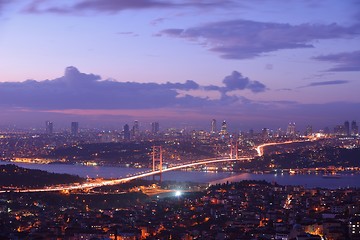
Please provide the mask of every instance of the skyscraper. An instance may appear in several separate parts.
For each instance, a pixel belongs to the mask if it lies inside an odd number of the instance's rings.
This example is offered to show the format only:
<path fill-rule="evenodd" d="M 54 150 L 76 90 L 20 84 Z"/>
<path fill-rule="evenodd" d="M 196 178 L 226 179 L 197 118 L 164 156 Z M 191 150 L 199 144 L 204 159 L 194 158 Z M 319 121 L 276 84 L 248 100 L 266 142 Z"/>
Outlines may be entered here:
<path fill-rule="evenodd" d="M 211 134 L 215 134 L 217 132 L 216 121 L 215 119 L 212 119 L 211 124 Z"/>
<path fill-rule="evenodd" d="M 345 131 L 346 133 L 344 125 L 336 125 L 334 128 L 334 133 L 337 135 L 345 135 Z"/>
<path fill-rule="evenodd" d="M 53 122 L 49 121 L 47 121 L 45 122 L 46 128 L 46 134 L 50 134 L 49 135 L 53 134 Z"/>
<path fill-rule="evenodd" d="M 350 125 L 349 121 L 345 121 L 344 124 L 344 133 L 346 136 L 350 136 Z"/>
<path fill-rule="evenodd" d="M 77 122 L 71 122 L 71 133 L 73 136 L 77 136 L 79 131 L 79 123 Z"/>
<path fill-rule="evenodd" d="M 221 129 L 221 134 L 226 134 L 227 132 L 227 124 L 225 120 L 222 122 Z"/>
<path fill-rule="evenodd" d="M 262 131 L 262 137 L 265 139 L 269 138 L 270 134 L 270 130 L 267 128 L 263 128 Z"/>
<path fill-rule="evenodd" d="M 133 129 L 133 133 L 134 137 L 138 137 L 139 135 L 139 124 L 138 120 L 135 120 L 134 122 Z"/>
<path fill-rule="evenodd" d="M 123 128 L 124 139 L 125 141 L 129 141 L 130 139 L 130 129 L 128 124 L 125 124 Z"/>
<path fill-rule="evenodd" d="M 289 136 L 294 136 L 296 133 L 296 129 L 295 125 L 296 127 L 295 123 L 289 123 L 288 125 L 286 134 Z"/>
<path fill-rule="evenodd" d="M 151 131 L 153 134 L 157 134 L 159 131 L 159 123 L 158 122 L 155 122 L 151 123 Z"/>
<path fill-rule="evenodd" d="M 358 134 L 359 130 L 358 126 L 356 122 L 357 121 L 352 121 L 351 124 L 351 134 L 352 136 L 356 136 Z"/>

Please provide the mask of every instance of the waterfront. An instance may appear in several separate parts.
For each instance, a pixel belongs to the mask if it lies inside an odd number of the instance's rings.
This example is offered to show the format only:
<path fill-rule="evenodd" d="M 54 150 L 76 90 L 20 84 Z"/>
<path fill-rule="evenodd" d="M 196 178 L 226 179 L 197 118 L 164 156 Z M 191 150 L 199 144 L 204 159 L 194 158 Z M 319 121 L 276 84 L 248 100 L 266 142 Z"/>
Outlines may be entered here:
<path fill-rule="evenodd" d="M 271 173 L 265 174 L 243 173 L 225 172 L 209 172 L 187 171 L 174 171 L 163 173 L 162 179 L 166 181 L 174 181 L 183 182 L 187 181 L 194 182 L 209 183 L 214 184 L 218 183 L 235 182 L 245 180 L 264 180 L 268 182 L 275 182 L 282 185 L 301 185 L 310 188 L 317 187 L 334 189 L 339 188 L 355 187 L 360 188 L 360 174 L 353 174 L 349 173 L 345 174 L 341 174 L 340 178 L 323 178 L 322 174 L 298 174 L 292 175 L 285 173 L 281 173 L 275 174 Z M 31 169 L 38 169 L 50 172 L 59 173 L 65 173 L 93 178 L 99 177 L 104 178 L 117 178 L 126 177 L 126 175 L 146 171 L 149 169 L 99 166 L 68 165 L 66 164 L 39 164 L 17 163 L 11 163 L 18 166 Z M 8 162 L 0 162 L 0 164 L 11 164 Z"/>

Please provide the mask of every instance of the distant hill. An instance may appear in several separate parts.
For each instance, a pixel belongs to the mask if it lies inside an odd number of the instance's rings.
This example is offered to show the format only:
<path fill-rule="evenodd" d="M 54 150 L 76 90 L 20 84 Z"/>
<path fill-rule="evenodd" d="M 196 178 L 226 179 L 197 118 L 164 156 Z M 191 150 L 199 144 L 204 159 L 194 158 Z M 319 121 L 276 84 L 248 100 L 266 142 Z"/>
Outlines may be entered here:
<path fill-rule="evenodd" d="M 293 168 L 297 169 L 310 168 L 324 168 L 332 166 L 337 167 L 359 167 L 360 152 L 360 148 L 352 148 L 350 149 L 338 147 L 331 147 L 319 147 L 311 149 L 297 149 L 292 152 L 286 153 L 274 154 L 270 154 L 259 157 L 254 161 L 242 163 L 238 163 L 237 165 L 247 169 L 264 170 L 271 170 L 270 166 L 272 165 L 274 169 L 288 169 Z"/>
<path fill-rule="evenodd" d="M 50 173 L 45 171 L 22 168 L 12 164 L 7 165 L 0 165 L 0 189 L 12 187 L 16 188 L 17 187 L 23 188 L 24 187 L 34 188 L 37 187 L 43 187 L 49 185 L 62 184 L 78 182 L 80 183 L 86 180 L 78 176 L 68 174 L 64 174 Z"/>

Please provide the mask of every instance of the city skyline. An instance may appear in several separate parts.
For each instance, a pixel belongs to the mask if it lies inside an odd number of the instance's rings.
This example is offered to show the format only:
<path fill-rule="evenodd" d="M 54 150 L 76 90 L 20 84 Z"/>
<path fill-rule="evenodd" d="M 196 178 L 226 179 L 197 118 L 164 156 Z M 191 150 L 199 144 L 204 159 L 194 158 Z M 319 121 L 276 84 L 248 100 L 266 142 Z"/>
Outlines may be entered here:
<path fill-rule="evenodd" d="M 346 121 L 359 121 L 360 100 L 358 96 L 360 61 L 359 37 L 360 31 L 360 1 L 303 1 L 299 2 L 277 1 L 168 1 L 136 0 L 130 1 L 93 0 L 65 1 L 27 1 L 0 1 L 0 47 L 1 51 L 0 82 L 1 115 L 0 125 L 43 126 L 43 122 L 48 120 L 63 126 L 75 120 L 86 126 L 106 125 L 115 126 L 137 119 L 141 122 L 160 122 L 162 126 L 176 124 L 181 127 L 185 124 L 208 129 L 211 119 L 217 119 L 218 123 L 225 119 L 235 128 L 240 130 L 286 127 L 289 122 L 294 122 L 303 128 L 310 124 L 316 129 L 335 126 Z"/>
<path fill-rule="evenodd" d="M 346 120 L 342 123 L 338 123 L 332 126 L 327 126 L 319 129 L 313 128 L 313 125 L 309 124 L 305 126 L 297 126 L 295 122 L 289 122 L 287 126 L 280 126 L 277 128 L 266 128 L 268 127 L 258 128 L 240 129 L 235 126 L 229 125 L 224 119 L 221 123 L 212 118 L 207 127 L 198 127 L 190 125 L 184 125 L 180 127 L 176 127 L 177 124 L 170 126 L 171 125 L 160 126 L 159 122 L 139 122 L 137 119 L 132 122 L 124 122 L 122 127 L 121 122 L 116 126 L 111 127 L 107 126 L 96 127 L 92 127 L 85 124 L 85 127 L 79 127 L 79 122 L 69 122 L 54 126 L 54 122 L 47 120 L 44 127 L 34 127 L 29 129 L 17 128 L 10 128 L 0 129 L 1 130 L 7 132 L 17 131 L 18 130 L 31 132 L 44 133 L 48 135 L 52 135 L 55 133 L 63 133 L 70 132 L 72 136 L 76 136 L 81 132 L 91 132 L 96 131 L 112 133 L 121 132 L 127 136 L 127 140 L 139 137 L 141 133 L 147 132 L 156 135 L 159 133 L 163 133 L 177 131 L 184 133 L 189 133 L 193 131 L 200 132 L 206 132 L 214 136 L 216 135 L 237 134 L 258 134 L 263 135 L 265 134 L 270 137 L 283 136 L 306 136 L 315 135 L 319 133 L 336 135 L 337 136 L 358 136 L 359 132 L 359 126 L 355 120 L 350 121 Z"/>

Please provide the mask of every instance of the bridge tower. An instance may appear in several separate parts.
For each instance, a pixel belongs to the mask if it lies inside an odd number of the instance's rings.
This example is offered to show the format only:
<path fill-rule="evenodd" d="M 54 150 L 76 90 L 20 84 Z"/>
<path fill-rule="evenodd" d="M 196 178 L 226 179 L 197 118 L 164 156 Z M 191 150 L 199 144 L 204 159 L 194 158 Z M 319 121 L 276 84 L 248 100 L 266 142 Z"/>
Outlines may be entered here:
<path fill-rule="evenodd" d="M 159 170 L 160 172 L 159 177 L 160 175 L 160 183 L 162 180 L 162 169 L 163 159 L 162 150 L 162 146 L 153 146 L 152 149 L 152 163 L 153 165 L 152 170 L 154 171 Z M 155 175 L 153 175 L 153 180 L 155 180 Z M 159 164 L 157 165 L 156 163 L 158 162 Z M 157 167 L 158 166 L 158 169 Z"/>
<path fill-rule="evenodd" d="M 236 141 L 234 145 L 233 142 L 231 142 L 230 147 L 230 152 L 229 156 L 231 160 L 232 159 L 234 158 L 234 152 L 235 154 L 235 159 L 237 160 L 239 159 L 238 152 L 238 142 Z"/>

